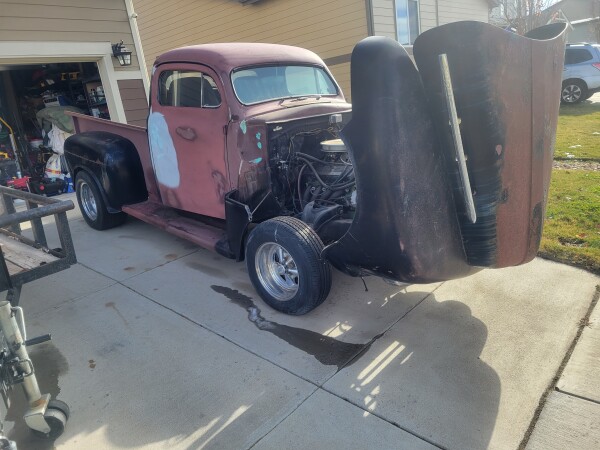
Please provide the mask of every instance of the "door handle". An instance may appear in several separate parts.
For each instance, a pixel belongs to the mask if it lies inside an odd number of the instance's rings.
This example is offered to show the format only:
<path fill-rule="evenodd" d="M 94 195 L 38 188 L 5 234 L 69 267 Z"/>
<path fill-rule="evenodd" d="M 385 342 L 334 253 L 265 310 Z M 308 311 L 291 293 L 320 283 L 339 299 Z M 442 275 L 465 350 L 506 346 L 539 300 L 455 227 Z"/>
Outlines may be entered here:
<path fill-rule="evenodd" d="M 176 133 L 181 137 L 186 140 L 192 141 L 196 139 L 196 134 L 194 129 L 190 127 L 177 127 L 176 129 Z"/>

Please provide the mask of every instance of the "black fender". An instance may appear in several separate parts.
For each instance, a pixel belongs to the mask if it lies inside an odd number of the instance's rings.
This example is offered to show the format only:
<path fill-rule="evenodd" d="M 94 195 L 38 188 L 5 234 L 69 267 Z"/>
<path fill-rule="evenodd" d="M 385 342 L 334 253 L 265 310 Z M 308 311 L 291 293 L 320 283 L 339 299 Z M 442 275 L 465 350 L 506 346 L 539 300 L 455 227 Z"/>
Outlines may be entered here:
<path fill-rule="evenodd" d="M 357 193 L 357 208 L 353 222 L 344 236 L 324 249 L 323 256 L 341 271 L 354 276 L 368 274 L 409 283 L 425 283 L 463 277 L 480 269 L 467 266 L 453 196 L 442 160 L 433 124 L 427 109 L 425 92 L 418 73 L 406 50 L 394 40 L 381 37 L 369 37 L 357 44 L 351 57 L 351 75 L 353 110 L 352 120 L 343 128 L 341 135 L 348 149 L 355 170 Z"/>
<path fill-rule="evenodd" d="M 148 194 L 145 182 L 142 165 L 137 150 L 131 141 L 113 133 L 98 131 L 91 131 L 77 134 L 68 138 L 64 143 L 65 157 L 73 177 L 82 170 L 90 174 L 97 183 L 104 198 L 108 210 L 113 213 L 120 211 L 123 205 L 138 203 L 147 200 Z"/>
<path fill-rule="evenodd" d="M 238 190 L 229 191 L 225 196 L 227 250 L 224 251 L 217 248 L 217 251 L 224 256 L 241 261 L 245 258 L 245 240 L 252 225 L 277 216 L 280 214 L 280 207 L 275 197 L 271 191 L 264 190 L 256 193 L 246 201 L 242 201 Z"/>

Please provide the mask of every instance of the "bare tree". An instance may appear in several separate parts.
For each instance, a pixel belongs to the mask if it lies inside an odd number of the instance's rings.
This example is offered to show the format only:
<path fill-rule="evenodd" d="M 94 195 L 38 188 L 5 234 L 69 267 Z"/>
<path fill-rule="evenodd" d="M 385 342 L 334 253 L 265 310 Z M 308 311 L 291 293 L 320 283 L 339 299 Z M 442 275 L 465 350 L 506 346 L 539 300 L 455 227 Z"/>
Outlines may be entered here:
<path fill-rule="evenodd" d="M 505 21 L 521 35 L 531 30 L 548 22 L 549 18 L 544 12 L 547 8 L 555 2 L 555 0 L 500 0 L 501 13 Z"/>

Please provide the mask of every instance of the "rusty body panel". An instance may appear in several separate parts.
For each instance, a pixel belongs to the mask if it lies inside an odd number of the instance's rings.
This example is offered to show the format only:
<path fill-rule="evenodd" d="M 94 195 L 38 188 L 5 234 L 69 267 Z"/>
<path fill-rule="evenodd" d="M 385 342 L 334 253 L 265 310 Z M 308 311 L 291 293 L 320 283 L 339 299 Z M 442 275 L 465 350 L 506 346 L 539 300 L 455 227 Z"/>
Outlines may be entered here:
<path fill-rule="evenodd" d="M 327 247 L 324 252 L 325 257 L 341 270 L 352 275 L 370 274 L 404 282 L 425 283 L 464 276 L 479 269 L 466 265 L 452 193 L 448 188 L 448 179 L 435 136 L 435 130 L 423 98 L 425 94 L 417 71 L 405 49 L 394 40 L 379 37 L 365 39 L 356 46 L 352 56 L 353 115 L 351 121 L 342 131 L 342 136 L 351 155 L 356 174 L 357 208 L 352 225 L 343 238 Z"/>
<path fill-rule="evenodd" d="M 144 128 L 132 125 L 118 123 L 81 114 L 73 113 L 66 113 L 73 117 L 76 134 L 91 131 L 104 131 L 120 135 L 132 142 L 138 152 L 143 169 L 144 178 L 148 194 L 148 199 L 152 201 L 160 201 L 160 198 L 150 154 L 148 143 L 147 130 Z"/>
<path fill-rule="evenodd" d="M 560 91 L 565 43 L 565 24 L 555 24 L 536 29 L 524 37 L 478 22 L 460 22 L 439 27 L 421 35 L 415 43 L 414 53 L 428 97 L 431 114 L 444 147 L 451 147 L 437 56 L 446 53 L 449 62 L 458 114 L 462 121 L 460 127 L 478 218 L 473 225 L 460 214 L 462 235 L 469 264 L 488 267 L 508 267 L 531 261 L 537 252 L 541 236 L 552 163 L 560 97 L 556 93 Z M 453 176 L 455 190 L 460 188 Z"/>
<path fill-rule="evenodd" d="M 541 234 L 551 168 L 559 102 L 560 82 L 564 54 L 565 24 L 545 26 L 523 37 L 480 22 L 457 22 L 425 32 L 415 42 L 414 53 L 420 72 L 416 71 L 405 50 L 394 41 L 377 37 L 368 38 L 357 45 L 352 55 L 353 119 L 342 131 L 342 136 L 351 154 L 357 181 L 357 210 L 351 226 L 345 235 L 324 250 L 325 256 L 340 269 L 352 275 L 373 274 L 405 282 L 432 282 L 469 275 L 483 267 L 503 267 L 525 263 L 536 255 Z M 463 185 L 459 180 L 456 154 L 442 80 L 439 56 L 447 54 L 460 124 L 460 133 L 465 153 L 477 220 L 472 224 L 465 211 Z"/>
<path fill-rule="evenodd" d="M 178 209 L 225 220 L 224 196 L 230 189 L 225 160 L 225 125 L 228 120 L 228 103 L 221 98 L 219 106 L 207 108 L 162 105 L 159 100 L 159 81 L 163 73 L 167 75 L 173 71 L 185 71 L 201 73 L 215 80 L 219 94 L 227 90 L 208 66 L 184 63 L 165 63 L 157 68 L 151 84 L 151 109 L 149 118 L 150 130 L 150 153 L 153 159 L 157 181 L 163 204 Z M 202 80 L 189 78 L 190 81 Z M 193 89 L 190 94 L 197 92 Z M 197 94 L 200 98 L 200 89 Z"/>

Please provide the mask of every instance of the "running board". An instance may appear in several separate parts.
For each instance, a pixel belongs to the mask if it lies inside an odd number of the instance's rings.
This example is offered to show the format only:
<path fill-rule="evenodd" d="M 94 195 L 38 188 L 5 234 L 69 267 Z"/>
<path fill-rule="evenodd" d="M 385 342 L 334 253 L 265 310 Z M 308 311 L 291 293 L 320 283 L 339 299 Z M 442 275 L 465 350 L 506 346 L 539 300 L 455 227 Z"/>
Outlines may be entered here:
<path fill-rule="evenodd" d="M 167 207 L 158 203 L 147 201 L 140 203 L 131 205 L 123 206 L 122 210 L 126 213 L 145 222 L 164 230 L 183 239 L 187 240 L 209 250 L 217 252 L 224 256 L 231 257 L 222 248 L 224 243 L 227 243 L 226 231 L 193 219 L 181 216 L 172 208 Z"/>

